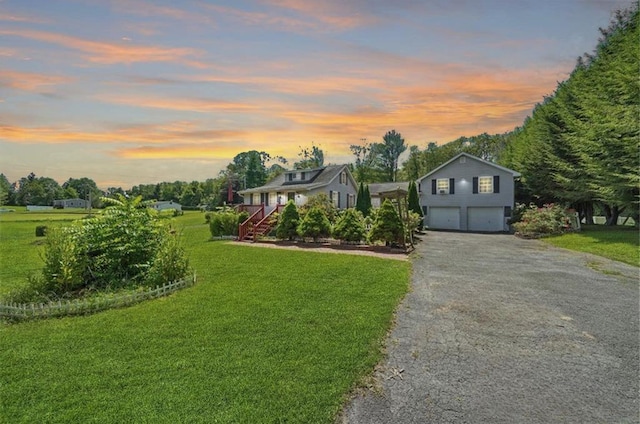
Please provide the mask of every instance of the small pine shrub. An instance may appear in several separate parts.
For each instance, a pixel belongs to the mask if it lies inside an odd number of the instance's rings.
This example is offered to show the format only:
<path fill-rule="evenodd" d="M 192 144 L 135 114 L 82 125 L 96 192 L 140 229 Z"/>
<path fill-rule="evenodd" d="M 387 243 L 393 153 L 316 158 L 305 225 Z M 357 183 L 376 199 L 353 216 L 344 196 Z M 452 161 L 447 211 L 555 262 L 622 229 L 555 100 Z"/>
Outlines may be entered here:
<path fill-rule="evenodd" d="M 371 242 L 381 241 L 388 245 L 391 244 L 402 244 L 404 241 L 404 229 L 402 221 L 391 201 L 390 202 L 387 198 L 376 212 L 369 236 Z"/>
<path fill-rule="evenodd" d="M 345 210 L 339 214 L 335 225 L 334 225 L 332 234 L 334 238 L 344 241 L 351 242 L 360 242 L 366 238 L 366 232 L 364 218 L 361 212 L 351 208 Z"/>
<path fill-rule="evenodd" d="M 303 237 L 312 237 L 316 242 L 319 237 L 329 237 L 331 230 L 331 225 L 323 209 L 318 207 L 314 207 L 309 209 L 300 222 L 298 229 L 298 234 Z"/>
<path fill-rule="evenodd" d="M 296 206 L 293 201 L 289 201 L 282 210 L 276 228 L 276 238 L 283 239 L 293 240 L 293 238 L 297 236 L 297 229 L 300 222 L 300 217 Z"/>
<path fill-rule="evenodd" d="M 299 212 L 301 217 L 305 216 L 307 212 L 314 208 L 317 208 L 322 210 L 329 221 L 330 222 L 334 222 L 338 212 L 336 207 L 333 202 L 326 193 L 320 193 L 310 197 L 304 205 L 300 208 Z"/>

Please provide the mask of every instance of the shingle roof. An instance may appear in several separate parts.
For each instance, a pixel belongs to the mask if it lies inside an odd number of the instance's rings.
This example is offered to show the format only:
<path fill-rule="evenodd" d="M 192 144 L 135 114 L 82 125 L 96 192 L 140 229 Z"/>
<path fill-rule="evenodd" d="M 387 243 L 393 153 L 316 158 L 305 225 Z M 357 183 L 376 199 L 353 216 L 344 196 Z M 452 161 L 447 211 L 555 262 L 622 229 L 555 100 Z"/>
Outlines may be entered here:
<path fill-rule="evenodd" d="M 368 185 L 370 194 L 375 196 L 381 193 L 393 192 L 398 190 L 408 192 L 409 182 L 390 182 L 386 183 L 372 183 Z"/>
<path fill-rule="evenodd" d="M 297 191 L 308 191 L 328 185 L 338 176 L 342 170 L 346 168 L 346 165 L 328 165 L 321 168 L 298 170 L 298 172 L 302 171 L 310 173 L 320 170 L 318 174 L 309 181 L 292 184 L 285 181 L 286 174 L 291 171 L 284 172 L 262 186 L 239 191 L 241 195 L 252 193 L 270 192 L 279 191 L 285 191 L 294 189 Z"/>

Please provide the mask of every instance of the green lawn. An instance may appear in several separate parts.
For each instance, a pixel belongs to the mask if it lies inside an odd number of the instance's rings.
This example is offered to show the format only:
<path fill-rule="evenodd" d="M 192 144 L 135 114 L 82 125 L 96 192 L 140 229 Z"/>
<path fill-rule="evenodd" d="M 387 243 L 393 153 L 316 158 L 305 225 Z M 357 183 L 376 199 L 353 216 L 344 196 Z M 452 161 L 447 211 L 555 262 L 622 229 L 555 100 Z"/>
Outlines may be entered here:
<path fill-rule="evenodd" d="M 351 388 L 370 372 L 381 357 L 381 344 L 392 319 L 392 312 L 408 288 L 410 263 L 367 257 L 266 249 L 211 241 L 202 214 L 191 212 L 178 220 L 191 261 L 198 274 L 198 283 L 169 297 L 92 315 L 0 326 L 0 422 L 189 422 L 248 422 L 331 423 Z M 20 229 L 7 230 L 15 224 L 0 222 L 2 234 L 19 233 Z M 0 245 L 9 243 L 3 235 Z"/>
<path fill-rule="evenodd" d="M 640 266 L 639 247 L 639 234 L 636 228 L 627 226 L 609 227 L 598 225 L 584 226 L 582 231 L 543 239 L 544 241 L 559 247 L 584 252 L 590 253 L 636 266 Z"/>

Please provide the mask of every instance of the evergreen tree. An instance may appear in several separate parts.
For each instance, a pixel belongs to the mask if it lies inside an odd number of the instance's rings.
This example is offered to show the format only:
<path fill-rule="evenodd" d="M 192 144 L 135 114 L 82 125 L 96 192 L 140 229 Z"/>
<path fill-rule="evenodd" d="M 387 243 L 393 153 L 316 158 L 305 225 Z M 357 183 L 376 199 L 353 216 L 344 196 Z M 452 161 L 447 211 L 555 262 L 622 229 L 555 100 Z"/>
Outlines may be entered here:
<path fill-rule="evenodd" d="M 332 232 L 334 238 L 350 242 L 358 242 L 365 239 L 366 231 L 364 224 L 364 219 L 361 213 L 357 210 L 351 208 L 343 211 L 338 218 Z"/>
<path fill-rule="evenodd" d="M 280 239 L 285 239 L 292 240 L 297 234 L 297 230 L 300 219 L 297 208 L 293 200 L 289 200 L 280 215 L 276 229 L 276 237 Z"/>
<path fill-rule="evenodd" d="M 368 185 L 365 185 L 364 189 L 363 204 L 362 206 L 363 210 L 363 215 L 368 217 L 370 213 L 372 208 L 371 197 Z"/>
<path fill-rule="evenodd" d="M 414 181 L 410 181 L 408 191 L 408 209 L 413 212 L 423 217 L 422 209 L 419 202 L 419 197 L 416 185 Z"/>
<path fill-rule="evenodd" d="M 355 209 L 362 213 L 364 216 L 366 211 L 364 206 L 365 196 L 365 191 L 363 182 L 361 181 L 358 189 L 356 202 Z"/>
<path fill-rule="evenodd" d="M 402 244 L 404 241 L 404 229 L 401 218 L 398 214 L 396 209 L 393 204 L 389 199 L 385 199 L 385 200 L 375 215 L 375 219 L 373 223 L 369 237 L 370 241 L 384 241 L 386 245 L 393 243 Z"/>
<path fill-rule="evenodd" d="M 303 237 L 312 237 L 316 242 L 318 237 L 327 237 L 330 235 L 331 225 L 323 209 L 317 207 L 313 207 L 303 217 L 298 228 L 299 235 Z"/>

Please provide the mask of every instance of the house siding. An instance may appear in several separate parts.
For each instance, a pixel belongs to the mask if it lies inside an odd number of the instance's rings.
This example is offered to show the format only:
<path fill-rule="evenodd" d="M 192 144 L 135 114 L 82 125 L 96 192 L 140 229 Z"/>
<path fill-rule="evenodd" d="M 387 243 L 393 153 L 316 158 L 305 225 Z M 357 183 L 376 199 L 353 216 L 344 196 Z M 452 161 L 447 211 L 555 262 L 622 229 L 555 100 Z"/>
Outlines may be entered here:
<path fill-rule="evenodd" d="M 459 229 L 463 231 L 469 230 L 468 225 L 469 221 L 468 212 L 469 208 L 513 208 L 514 200 L 514 174 L 505 170 L 495 167 L 469 156 L 463 156 L 464 162 L 459 158 L 433 173 L 427 175 L 418 181 L 421 190 L 419 194 L 421 206 L 426 207 L 425 225 L 429 226 L 430 208 L 460 207 L 459 217 L 460 221 Z M 474 179 L 485 176 L 493 178 L 494 191 L 496 187 L 496 176 L 499 184 L 499 193 L 474 193 Z M 439 179 L 449 179 L 450 188 L 447 194 L 433 194 L 434 181 Z M 503 217 L 502 231 L 508 231 L 507 223 L 508 217 Z"/>
<path fill-rule="evenodd" d="M 321 177 L 322 170 L 311 170 L 307 171 L 301 170 L 285 172 L 282 178 L 284 184 L 275 186 L 271 184 L 268 186 L 251 189 L 254 192 L 244 194 L 244 204 L 257 204 L 264 203 L 268 198 L 268 204 L 264 204 L 267 214 L 277 206 L 279 196 L 281 204 L 286 204 L 291 195 L 295 200 L 296 206 L 302 206 L 307 202 L 309 197 L 322 193 L 328 196 L 333 192 L 338 193 L 339 197 L 338 203 L 340 209 L 346 208 L 348 195 L 352 195 L 354 200 L 357 193 L 357 186 L 346 166 L 342 166 L 341 170 L 327 183 L 317 187 L 309 188 L 303 184 L 287 184 L 293 182 L 301 183 L 300 178 L 302 173 L 305 173 L 305 181 L 309 181 L 312 186 L 315 177 Z M 346 179 L 341 178 L 342 171 L 346 173 Z M 355 206 L 355 200 L 350 204 L 349 207 Z M 290 180 L 288 176 L 292 174 L 295 176 Z M 336 172 L 335 167 L 332 172 Z"/>

